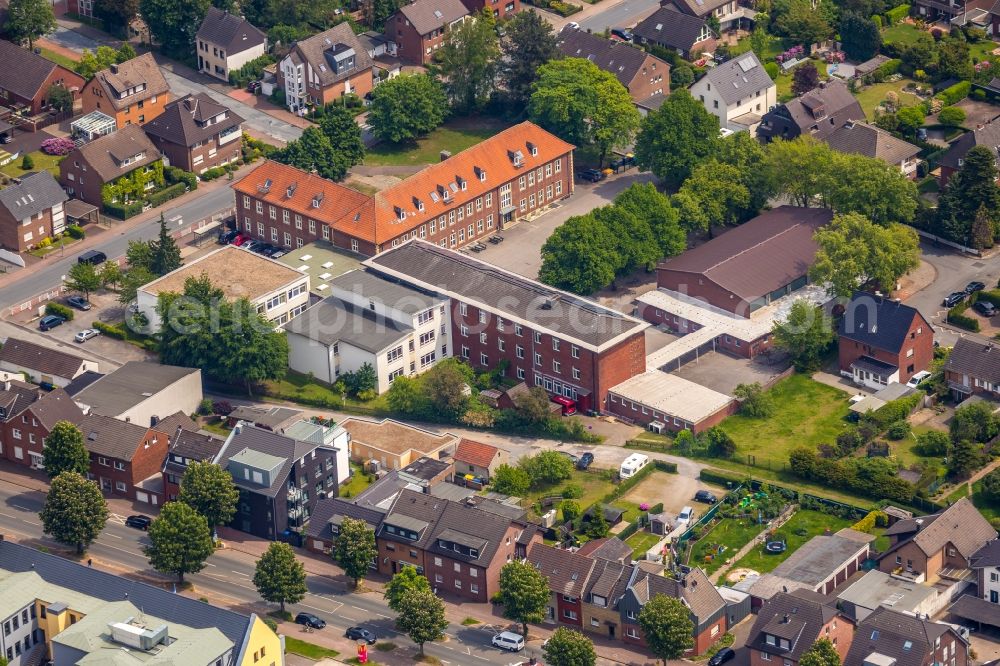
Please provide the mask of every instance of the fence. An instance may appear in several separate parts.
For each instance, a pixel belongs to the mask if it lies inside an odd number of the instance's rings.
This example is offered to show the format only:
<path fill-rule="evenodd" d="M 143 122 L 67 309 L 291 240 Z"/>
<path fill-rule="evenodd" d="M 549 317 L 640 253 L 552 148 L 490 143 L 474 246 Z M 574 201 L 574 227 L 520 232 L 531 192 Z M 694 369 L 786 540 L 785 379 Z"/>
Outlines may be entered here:
<path fill-rule="evenodd" d="M 953 248 L 963 253 L 978 257 L 982 256 L 981 250 L 973 249 L 951 241 L 947 240 L 923 230 L 910 226 L 920 237 L 933 241 L 938 244 Z"/>
<path fill-rule="evenodd" d="M 51 300 L 58 298 L 68 290 L 63 284 L 59 286 L 41 293 L 17 305 L 11 306 L 7 308 L 7 316 L 12 316 L 41 306 Z"/>

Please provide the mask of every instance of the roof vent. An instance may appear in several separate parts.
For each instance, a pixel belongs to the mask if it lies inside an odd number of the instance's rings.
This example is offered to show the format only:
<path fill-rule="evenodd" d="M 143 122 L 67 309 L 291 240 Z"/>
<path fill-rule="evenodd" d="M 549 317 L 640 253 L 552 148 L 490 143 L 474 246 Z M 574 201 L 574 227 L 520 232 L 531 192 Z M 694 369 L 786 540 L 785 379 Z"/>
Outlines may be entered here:
<path fill-rule="evenodd" d="M 116 63 L 112 63 L 109 68 L 112 73 L 114 74 L 118 74 L 119 72 L 119 65 Z"/>
<path fill-rule="evenodd" d="M 441 150 L 439 154 L 439 159 L 441 162 L 445 161 L 451 157 L 451 151 L 447 150 Z"/>

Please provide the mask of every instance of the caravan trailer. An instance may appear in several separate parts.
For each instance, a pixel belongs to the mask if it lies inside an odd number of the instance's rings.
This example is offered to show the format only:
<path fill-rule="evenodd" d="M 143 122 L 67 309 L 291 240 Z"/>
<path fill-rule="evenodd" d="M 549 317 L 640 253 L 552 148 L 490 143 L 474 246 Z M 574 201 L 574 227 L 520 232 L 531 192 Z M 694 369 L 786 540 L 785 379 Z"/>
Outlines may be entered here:
<path fill-rule="evenodd" d="M 633 453 L 621 463 L 619 475 L 623 479 L 631 478 L 649 463 L 649 457 L 643 454 Z"/>

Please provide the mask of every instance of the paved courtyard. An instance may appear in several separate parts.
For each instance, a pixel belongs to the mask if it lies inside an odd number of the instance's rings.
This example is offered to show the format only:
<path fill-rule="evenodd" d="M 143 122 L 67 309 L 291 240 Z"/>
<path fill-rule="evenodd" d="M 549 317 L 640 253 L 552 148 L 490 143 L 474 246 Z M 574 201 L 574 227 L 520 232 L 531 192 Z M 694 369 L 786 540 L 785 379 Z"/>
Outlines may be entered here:
<path fill-rule="evenodd" d="M 771 366 L 761 363 L 733 357 L 717 352 L 709 352 L 686 364 L 673 373 L 679 376 L 724 394 L 731 395 L 733 390 L 738 384 L 759 382 L 763 385 L 772 380 L 784 370 L 785 365 Z"/>

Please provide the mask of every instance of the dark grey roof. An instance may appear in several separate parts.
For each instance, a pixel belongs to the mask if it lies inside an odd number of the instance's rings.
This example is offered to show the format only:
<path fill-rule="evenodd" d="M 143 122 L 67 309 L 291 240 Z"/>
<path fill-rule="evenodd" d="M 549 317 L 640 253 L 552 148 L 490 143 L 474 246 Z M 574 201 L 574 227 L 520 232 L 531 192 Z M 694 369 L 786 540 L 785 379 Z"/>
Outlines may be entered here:
<path fill-rule="evenodd" d="M 23 369 L 33 375 L 42 374 L 68 379 L 72 379 L 79 374 L 85 359 L 75 355 L 51 347 L 43 346 L 27 340 L 9 337 L 0 349 L 0 362 L 19 369 Z M 37 380 L 40 378 L 34 375 L 33 379 Z"/>
<path fill-rule="evenodd" d="M 201 142 L 208 140 L 221 132 L 241 125 L 244 119 L 226 107 L 217 103 L 204 92 L 180 98 L 171 102 L 164 107 L 163 112 L 144 125 L 143 129 L 147 134 L 171 143 L 190 148 Z"/>
<path fill-rule="evenodd" d="M 694 617 L 697 626 L 725 608 L 725 600 L 700 568 L 694 568 L 684 575 L 682 580 L 663 574 L 661 566 L 646 562 L 640 562 L 636 567 L 635 573 L 628 589 L 642 605 L 660 594 L 683 600 Z"/>
<path fill-rule="evenodd" d="M 84 417 L 83 413 L 70 396 L 62 388 L 57 388 L 52 391 L 41 395 L 38 400 L 28 406 L 32 414 L 47 430 L 51 430 L 58 421 L 66 421 L 76 424 L 80 423 Z"/>
<path fill-rule="evenodd" d="M 427 35 L 435 30 L 441 29 L 462 18 L 469 15 L 469 11 L 460 0 L 417 0 L 400 8 L 399 12 L 408 20 L 420 35 Z"/>
<path fill-rule="evenodd" d="M 413 329 L 365 308 L 361 308 L 335 297 L 331 296 L 311 307 L 285 325 L 285 331 L 304 336 L 327 346 L 332 346 L 335 342 L 342 341 L 376 354 L 409 336 Z"/>
<path fill-rule="evenodd" d="M 976 378 L 983 379 L 996 384 L 1000 384 L 1000 346 L 993 341 L 976 339 L 971 337 L 960 337 L 956 342 L 945 365 L 945 371 L 968 375 Z"/>
<path fill-rule="evenodd" d="M 179 428 L 186 431 L 197 432 L 200 428 L 189 416 L 182 411 L 179 411 L 157 421 L 156 428 L 171 435 Z"/>
<path fill-rule="evenodd" d="M 88 451 L 93 454 L 125 461 L 130 461 L 146 436 L 149 429 L 139 425 L 119 420 L 113 417 L 90 414 L 83 418 L 79 426 L 83 436 L 85 445 Z M 169 433 L 161 433 L 156 437 L 163 437 L 169 440 Z"/>
<path fill-rule="evenodd" d="M 987 624 L 996 627 L 1000 627 L 1000 604 L 996 604 L 984 599 L 967 594 L 959 598 L 948 610 L 953 615 L 957 617 Z"/>
<path fill-rule="evenodd" d="M 859 77 L 871 73 L 890 60 L 889 56 L 881 54 L 878 54 L 872 58 L 861 63 L 855 67 L 855 75 Z"/>
<path fill-rule="evenodd" d="M 548 580 L 549 589 L 556 594 L 574 597 L 583 597 L 596 563 L 594 559 L 564 549 L 560 549 L 540 543 L 534 543 L 527 555 L 528 561 L 536 567 Z"/>
<path fill-rule="evenodd" d="M 688 53 L 694 46 L 706 23 L 705 19 L 697 17 L 678 11 L 673 5 L 660 8 L 647 18 L 637 24 L 633 30 L 633 34 L 641 40 L 674 49 L 679 49 Z"/>
<path fill-rule="evenodd" d="M 234 16 L 211 5 L 197 33 L 196 37 L 209 43 L 223 48 L 229 56 L 266 43 L 266 34 L 241 17 Z"/>
<path fill-rule="evenodd" d="M 0 422 L 8 421 L 20 414 L 32 404 L 40 398 L 41 390 L 35 386 L 19 380 L 11 380 L 7 382 L 0 382 Z"/>
<path fill-rule="evenodd" d="M 404 474 L 424 481 L 428 481 L 440 475 L 451 467 L 451 465 L 443 461 L 431 458 L 426 456 L 423 456 L 411 462 L 401 470 Z"/>
<path fill-rule="evenodd" d="M 760 610 L 746 641 L 746 645 L 749 649 L 762 651 L 795 661 L 819 638 L 822 626 L 839 614 L 831 602 L 821 595 L 809 590 L 796 590 L 789 593 L 779 592 L 766 601 Z M 766 637 L 768 633 L 788 639 L 789 643 L 788 649 L 783 649 L 778 645 L 767 644 Z"/>
<path fill-rule="evenodd" d="M 948 625 L 920 619 L 914 616 L 883 607 L 879 607 L 859 623 L 844 662 L 847 666 L 862 666 L 871 653 L 877 653 L 891 659 L 894 666 L 919 666 L 934 661 L 932 654 L 936 640 L 949 631 L 954 634 L 956 649 L 968 649 L 967 643 Z"/>
<path fill-rule="evenodd" d="M 26 99 L 34 99 L 36 95 L 43 92 L 42 88 L 57 65 L 43 57 L 6 40 L 0 40 L 0 62 L 5 63 L 0 69 L 0 88 Z"/>
<path fill-rule="evenodd" d="M 78 393 L 74 397 L 78 403 L 89 406 L 96 413 L 116 416 L 123 413 L 169 387 L 189 374 L 201 372 L 197 369 L 135 361 L 129 361 L 113 372 L 105 375 Z"/>
<path fill-rule="evenodd" d="M 838 328 L 839 335 L 866 345 L 895 353 L 901 352 L 910 328 L 915 318 L 919 318 L 927 333 L 934 331 L 917 310 L 900 302 L 863 292 L 857 292 L 848 303 Z"/>
<path fill-rule="evenodd" d="M 169 452 L 196 461 L 212 461 L 220 452 L 225 440 L 218 438 L 206 433 L 195 432 L 179 428 L 171 432 L 171 442 Z"/>
<path fill-rule="evenodd" d="M 377 533 L 380 538 L 407 544 L 415 548 L 426 549 L 430 543 L 434 526 L 444 511 L 448 501 L 407 489 L 400 490 Z M 413 541 L 391 533 L 386 530 L 386 525 L 391 525 L 411 529 L 418 533 L 418 539 Z"/>
<path fill-rule="evenodd" d="M 718 65 L 708 70 L 704 78 L 713 85 L 726 104 L 733 104 L 753 95 L 757 92 L 769 89 L 775 84 L 762 65 L 757 57 L 752 51 L 748 52 Z"/>
<path fill-rule="evenodd" d="M 724 5 L 729 0 L 672 0 L 671 4 L 677 7 L 680 11 L 697 16 L 706 17 L 716 10 Z"/>
<path fill-rule="evenodd" d="M 447 502 L 434 528 L 428 550 L 432 553 L 438 553 L 454 559 L 460 559 L 486 567 L 490 564 L 512 523 L 510 518 L 501 516 L 457 502 Z M 479 555 L 475 558 L 466 556 L 453 550 L 446 550 L 437 545 L 439 538 L 456 543 L 460 543 L 479 550 Z"/>
<path fill-rule="evenodd" d="M 333 85 L 342 80 L 368 70 L 372 67 L 371 57 L 354 34 L 350 24 L 345 22 L 323 32 L 296 43 L 290 57 L 308 62 L 324 87 Z M 338 50 L 338 46 L 355 50 L 355 67 L 338 73 L 331 68 L 326 56 Z"/>
<path fill-rule="evenodd" d="M 419 289 L 390 279 L 368 270 L 351 270 L 329 281 L 330 288 L 342 290 L 411 315 L 415 315 L 436 305 L 444 304 L 446 300 L 425 290 Z"/>
<path fill-rule="evenodd" d="M 559 337 L 594 348 L 643 330 L 648 324 L 584 298 L 539 283 L 454 251 L 419 240 L 413 240 L 368 259 L 366 264 L 378 271 L 395 275 L 420 287 L 470 303 L 504 318 L 510 316 L 529 322 L 538 330 L 546 330 Z"/>
<path fill-rule="evenodd" d="M 857 369 L 873 373 L 880 376 L 885 376 L 893 374 L 898 368 L 897 366 L 868 356 L 861 356 L 851 363 L 852 368 L 857 368 Z"/>
<path fill-rule="evenodd" d="M 81 146 L 66 159 L 71 163 L 80 158 L 85 159 L 105 184 L 119 177 L 146 166 L 160 159 L 162 155 L 139 125 L 127 125 L 114 132 L 97 138 Z M 123 161 L 143 153 L 143 158 L 126 165 Z"/>
<path fill-rule="evenodd" d="M 74 397 L 86 388 L 106 375 L 93 371 L 87 371 L 75 378 L 63 388 L 69 395 Z"/>
<path fill-rule="evenodd" d="M 245 450 L 267 454 L 284 460 L 278 472 L 272 476 L 270 486 L 265 488 L 241 478 L 233 477 L 235 485 L 250 491 L 272 497 L 276 496 L 285 485 L 292 467 L 294 463 L 319 446 L 313 443 L 303 442 L 260 428 L 245 425 L 234 431 L 215 459 L 216 464 L 228 469 L 229 459 Z"/>
<path fill-rule="evenodd" d="M 1000 121 L 993 120 L 971 131 L 964 133 L 952 142 L 949 148 L 941 158 L 939 164 L 956 170 L 961 168 L 965 156 L 974 146 L 983 146 L 989 149 L 996 156 L 1000 156 Z"/>
<path fill-rule="evenodd" d="M 893 166 L 897 166 L 902 162 L 917 155 L 920 151 L 919 147 L 902 140 L 882 129 L 866 123 L 853 121 L 847 123 L 826 137 L 826 141 L 830 147 L 839 152 L 853 154 L 858 154 L 880 159 Z"/>
<path fill-rule="evenodd" d="M 599 558 L 595 558 L 595 567 L 590 576 L 584 597 L 590 603 L 594 594 L 605 598 L 608 608 L 614 608 L 625 592 L 633 570 L 632 565 Z"/>
<path fill-rule="evenodd" d="M 387 474 L 370 485 L 354 497 L 353 503 L 365 507 L 381 510 L 381 506 L 387 509 L 389 505 L 388 501 L 394 499 L 407 484 L 399 478 L 399 470 L 391 470 Z"/>
<path fill-rule="evenodd" d="M 509 520 L 518 521 L 523 521 L 527 515 L 527 511 L 522 507 L 497 501 L 489 498 L 477 495 L 473 495 L 465 500 L 466 504 L 474 507 L 482 511 L 504 517 Z"/>
<path fill-rule="evenodd" d="M 240 420 L 245 421 L 266 429 L 278 431 L 296 422 L 302 418 L 303 411 L 286 407 L 274 406 L 269 407 L 249 405 L 238 405 L 227 415 L 228 419 Z"/>
<path fill-rule="evenodd" d="M 599 558 L 612 561 L 627 562 L 631 562 L 632 548 L 623 541 L 617 537 L 606 538 L 589 541 L 580 548 L 580 552 L 588 557 Z"/>
<path fill-rule="evenodd" d="M 669 71 L 669 64 L 621 41 L 607 39 L 578 28 L 567 26 L 559 33 L 557 45 L 563 56 L 587 59 L 594 63 L 597 67 L 614 75 L 622 85 L 628 87 L 639 73 L 644 72 L 647 62 L 653 64 L 666 75 Z"/>
<path fill-rule="evenodd" d="M 836 535 L 821 535 L 812 538 L 793 552 L 789 557 L 772 571 L 772 575 L 814 586 L 819 585 L 830 577 L 848 562 L 854 560 L 860 551 L 868 549 L 870 545 Z"/>
<path fill-rule="evenodd" d="M 993 539 L 977 550 L 969 559 L 969 565 L 971 568 L 992 567 L 1000 567 L 1000 539 Z"/>
<path fill-rule="evenodd" d="M 251 625 L 253 616 L 247 616 L 179 594 L 175 594 L 162 589 L 93 567 L 87 567 L 58 556 L 0 539 L 0 568 L 14 572 L 33 571 L 48 583 L 111 602 L 125 600 L 165 621 L 195 628 L 216 628 L 234 643 L 238 652 Z"/>
<path fill-rule="evenodd" d="M 330 541 L 334 538 L 331 529 L 331 520 L 346 517 L 363 520 L 369 524 L 373 529 L 378 527 L 385 514 L 383 510 L 357 505 L 344 498 L 330 498 L 328 499 L 320 499 L 313 510 L 306 528 L 306 533 L 309 538 Z"/>
<path fill-rule="evenodd" d="M 766 138 L 786 138 L 791 139 L 802 134 L 808 134 L 817 139 L 822 140 L 850 121 L 864 121 L 866 117 L 859 103 L 843 82 L 837 79 L 831 79 L 816 88 L 779 106 L 765 114 L 761 125 L 758 129 L 758 136 Z"/>
<path fill-rule="evenodd" d="M 19 221 L 50 209 L 54 206 L 66 202 L 69 197 L 50 172 L 46 170 L 27 174 L 21 178 L 21 183 L 12 185 L 0 191 L 0 205 L 7 209 L 15 220 Z"/>

